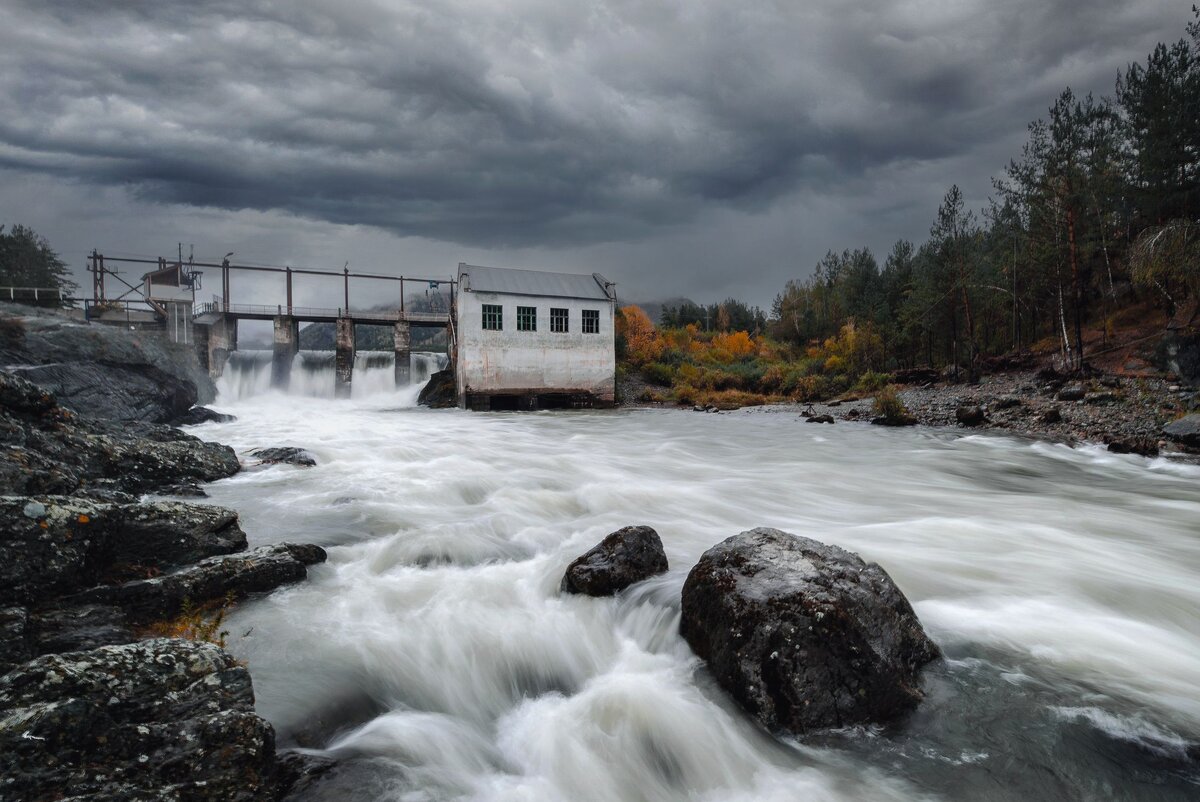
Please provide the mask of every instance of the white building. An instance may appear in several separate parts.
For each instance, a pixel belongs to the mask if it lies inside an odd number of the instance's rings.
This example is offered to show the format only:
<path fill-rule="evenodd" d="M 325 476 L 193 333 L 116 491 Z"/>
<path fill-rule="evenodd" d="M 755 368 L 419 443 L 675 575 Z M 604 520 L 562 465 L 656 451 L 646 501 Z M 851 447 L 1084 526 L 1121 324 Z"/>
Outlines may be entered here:
<path fill-rule="evenodd" d="M 459 263 L 456 308 L 457 344 L 456 376 L 460 406 L 478 410 L 612 406 L 615 392 L 615 347 L 614 328 L 615 286 L 598 274 L 582 275 L 484 267 Z"/>

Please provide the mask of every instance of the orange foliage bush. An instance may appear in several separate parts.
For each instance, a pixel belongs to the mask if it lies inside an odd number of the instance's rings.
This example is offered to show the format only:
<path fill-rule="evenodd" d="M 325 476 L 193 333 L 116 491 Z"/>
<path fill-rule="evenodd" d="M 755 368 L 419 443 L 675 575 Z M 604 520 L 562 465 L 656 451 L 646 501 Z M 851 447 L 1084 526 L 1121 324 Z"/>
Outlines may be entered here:
<path fill-rule="evenodd" d="M 647 314 L 639 307 L 631 305 L 622 308 L 617 318 L 617 335 L 624 338 L 629 361 L 636 365 L 641 365 L 656 360 L 663 351 L 664 343 Z"/>

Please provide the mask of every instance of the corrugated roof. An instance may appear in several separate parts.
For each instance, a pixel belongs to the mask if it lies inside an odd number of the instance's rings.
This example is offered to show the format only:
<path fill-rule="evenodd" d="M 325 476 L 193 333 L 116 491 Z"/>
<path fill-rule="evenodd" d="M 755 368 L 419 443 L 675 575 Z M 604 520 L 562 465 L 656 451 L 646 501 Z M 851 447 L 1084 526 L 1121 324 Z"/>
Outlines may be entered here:
<path fill-rule="evenodd" d="M 598 273 L 587 275 L 489 267 L 459 263 L 460 287 L 473 291 L 522 295 L 572 298 L 592 300 L 611 300 L 605 288 L 607 280 Z"/>

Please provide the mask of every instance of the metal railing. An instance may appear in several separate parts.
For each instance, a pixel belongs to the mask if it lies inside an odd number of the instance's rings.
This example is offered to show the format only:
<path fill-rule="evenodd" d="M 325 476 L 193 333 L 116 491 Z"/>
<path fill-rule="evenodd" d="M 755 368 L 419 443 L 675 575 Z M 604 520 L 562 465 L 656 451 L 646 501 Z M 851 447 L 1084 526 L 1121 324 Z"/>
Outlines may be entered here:
<path fill-rule="evenodd" d="M 56 301 L 60 303 L 64 300 L 69 300 L 68 296 L 64 296 L 61 290 L 56 288 L 6 286 L 0 288 L 0 300 L 19 301 L 32 300 L 36 302 L 49 301 Z"/>
<path fill-rule="evenodd" d="M 413 322 L 447 323 L 449 319 L 449 312 L 402 312 L 398 310 L 356 310 L 352 309 L 287 306 L 281 305 L 225 304 L 219 301 L 198 304 L 194 310 L 195 315 L 212 314 L 220 314 L 266 316 L 286 316 L 300 318 L 348 318 L 359 320 L 394 322 L 404 321 Z"/>

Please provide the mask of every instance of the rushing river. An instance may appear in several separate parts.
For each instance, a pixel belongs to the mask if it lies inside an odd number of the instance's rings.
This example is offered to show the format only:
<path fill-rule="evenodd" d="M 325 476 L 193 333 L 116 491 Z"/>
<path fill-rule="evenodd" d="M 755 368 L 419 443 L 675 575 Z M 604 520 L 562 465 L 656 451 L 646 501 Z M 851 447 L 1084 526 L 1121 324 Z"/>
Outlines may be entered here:
<path fill-rule="evenodd" d="M 794 414 L 757 411 L 712 416 L 680 411 L 488 414 L 414 408 L 416 390 L 377 392 L 342 402 L 246 387 L 244 369 L 231 371 L 216 407 L 239 419 L 192 430 L 245 452 L 260 446 L 301 445 L 317 456 L 318 468 L 254 468 L 210 487 L 212 502 L 237 508 L 252 545 L 285 540 L 323 544 L 330 560 L 311 569 L 309 581 L 241 605 L 228 620 L 230 648 L 252 668 L 259 711 L 276 725 L 280 745 L 313 748 L 340 758 L 340 768 L 305 798 L 336 800 L 555 800 L 1196 800 L 1200 787 L 1200 467 L 994 436 L 800 423 Z M 887 568 L 947 657 L 925 671 L 926 700 L 913 716 L 894 729 L 837 731 L 798 743 L 771 738 L 754 727 L 723 695 L 677 633 L 680 587 L 706 547 L 758 524 L 772 526 L 849 548 Z M 612 600 L 558 595 L 565 565 L 616 528 L 644 522 L 661 533 L 671 571 Z"/>

